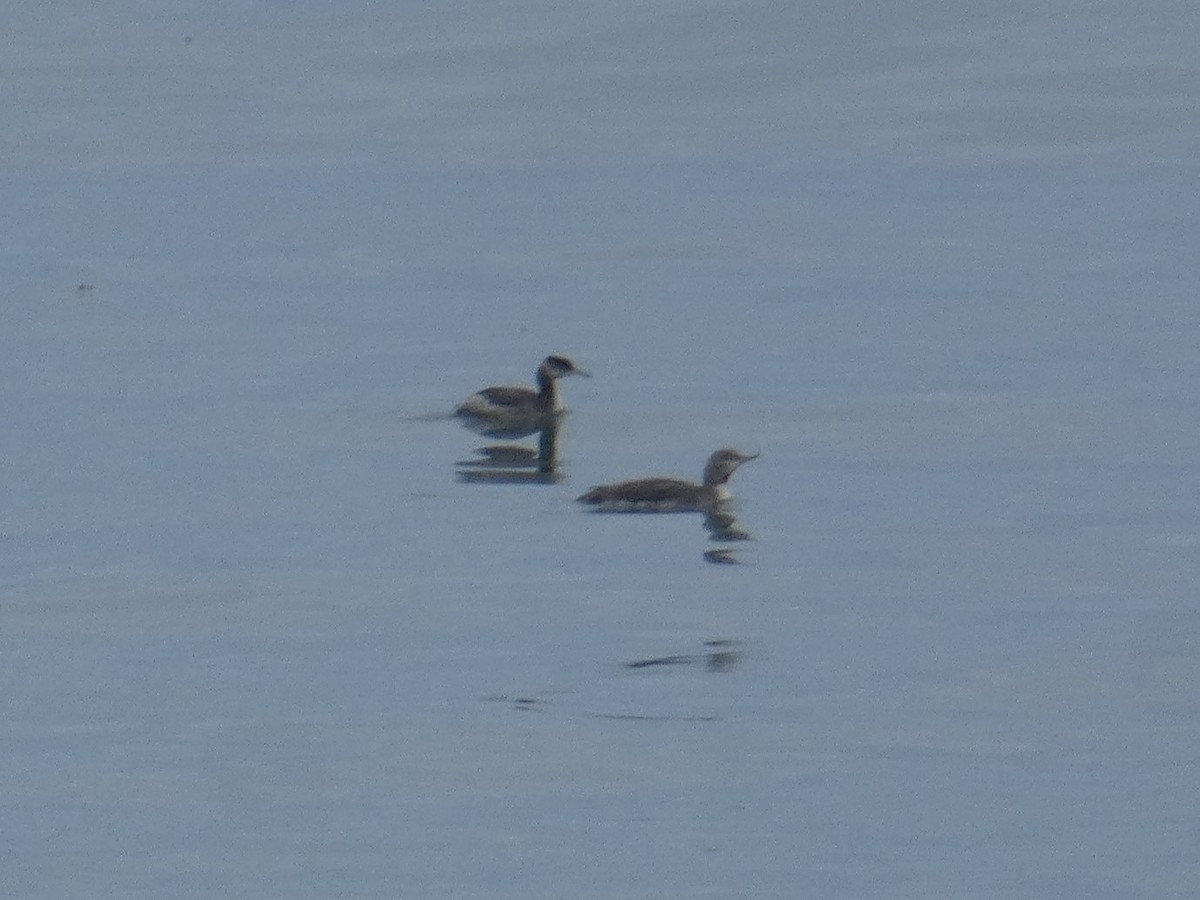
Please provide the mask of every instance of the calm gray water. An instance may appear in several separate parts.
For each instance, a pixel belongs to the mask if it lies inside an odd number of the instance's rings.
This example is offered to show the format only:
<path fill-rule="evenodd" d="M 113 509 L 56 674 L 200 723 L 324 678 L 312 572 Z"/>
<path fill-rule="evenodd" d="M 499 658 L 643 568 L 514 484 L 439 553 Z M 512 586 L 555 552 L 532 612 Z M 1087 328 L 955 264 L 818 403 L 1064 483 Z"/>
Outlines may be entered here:
<path fill-rule="evenodd" d="M 124 0 L 104 7 L 16 2 L 5 9 L 0 164 L 0 409 L 6 424 L 0 497 L 0 791 L 4 897 L 336 897 L 1181 898 L 1195 895 L 1199 741 L 1200 423 L 1199 221 L 1200 17 L 1189 5 L 1027 4 L 659 3 L 468 3 L 409 9 L 363 3 L 149 7 Z M 558 484 L 473 484 L 456 465 L 488 441 L 439 416 L 484 384 L 528 381 L 547 352 L 567 352 L 596 376 L 569 380 Z M 741 565 L 712 565 L 700 517 L 590 515 L 571 501 L 591 484 L 644 474 L 697 476 L 710 450 L 730 444 L 761 453 L 732 483 L 749 541 L 730 546 Z"/>

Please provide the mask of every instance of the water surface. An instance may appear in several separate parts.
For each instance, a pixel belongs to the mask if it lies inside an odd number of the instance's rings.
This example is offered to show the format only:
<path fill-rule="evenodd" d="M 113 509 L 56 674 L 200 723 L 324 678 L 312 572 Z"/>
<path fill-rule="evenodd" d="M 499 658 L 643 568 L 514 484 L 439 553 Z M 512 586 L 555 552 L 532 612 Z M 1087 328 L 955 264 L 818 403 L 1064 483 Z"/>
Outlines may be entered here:
<path fill-rule="evenodd" d="M 0 484 L 2 792 L 9 852 L 0 883 L 12 897 L 256 896 L 1186 897 L 1200 877 L 1188 837 L 1197 808 L 1198 356 L 1196 17 L 1184 4 L 1147 14 L 1080 2 L 1043 14 L 1018 4 L 894 9 L 736 4 L 471 4 L 444 9 L 205 7 L 13 8 L 5 75 L 0 274 L 6 306 L 0 341 L 7 476 Z M 547 352 L 567 352 L 596 376 L 568 382 L 554 478 L 469 479 L 458 464 L 489 441 L 440 416 L 484 384 L 527 381 Z M 711 450 L 730 444 L 763 454 L 733 479 L 741 524 L 755 537 L 732 548 L 740 565 L 713 565 L 701 516 L 594 516 L 571 501 L 591 484 L 656 473 L 697 479 Z M 709 665 L 714 646 L 737 648 L 730 665 Z"/>

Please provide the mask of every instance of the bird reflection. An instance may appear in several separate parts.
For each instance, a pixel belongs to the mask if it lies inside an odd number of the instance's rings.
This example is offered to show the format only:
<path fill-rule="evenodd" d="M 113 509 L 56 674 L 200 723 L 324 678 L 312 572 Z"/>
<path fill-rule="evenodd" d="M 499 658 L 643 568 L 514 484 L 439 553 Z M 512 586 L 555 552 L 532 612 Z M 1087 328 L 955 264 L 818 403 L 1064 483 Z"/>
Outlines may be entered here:
<path fill-rule="evenodd" d="M 511 484 L 557 484 L 564 478 L 559 466 L 558 445 L 560 429 L 560 415 L 542 416 L 539 428 L 481 432 L 488 436 L 511 439 L 538 434 L 538 444 L 536 448 L 519 444 L 494 444 L 476 448 L 477 459 L 457 461 L 457 479 L 462 483 Z"/>
<path fill-rule="evenodd" d="M 511 414 L 501 419 L 469 418 L 461 415 L 457 416 L 464 427 L 486 438 L 502 440 L 518 440 L 551 431 L 557 431 L 560 427 L 565 410 L 547 412 L 532 412 Z"/>
<path fill-rule="evenodd" d="M 647 658 L 624 663 L 627 669 L 644 669 L 656 667 L 684 665 L 703 665 L 709 672 L 722 673 L 731 671 L 739 665 L 743 657 L 741 641 L 725 639 L 704 641 L 705 649 L 703 653 L 691 654 L 674 654 L 666 656 Z"/>
<path fill-rule="evenodd" d="M 704 525 L 713 541 L 730 542 L 752 540 L 751 534 L 741 526 L 737 518 L 737 513 L 731 500 L 719 500 L 704 509 Z"/>
<path fill-rule="evenodd" d="M 709 540 L 715 542 L 736 542 L 753 540 L 752 535 L 738 521 L 732 502 L 728 500 L 720 500 L 704 510 L 704 525 L 709 534 Z M 721 565 L 740 564 L 740 560 L 736 557 L 734 548 L 728 547 L 715 547 L 703 551 L 702 556 L 706 562 Z"/>
<path fill-rule="evenodd" d="M 711 548 L 703 552 L 703 558 L 708 562 L 719 565 L 735 565 L 742 563 L 736 556 L 734 551 L 729 548 Z"/>

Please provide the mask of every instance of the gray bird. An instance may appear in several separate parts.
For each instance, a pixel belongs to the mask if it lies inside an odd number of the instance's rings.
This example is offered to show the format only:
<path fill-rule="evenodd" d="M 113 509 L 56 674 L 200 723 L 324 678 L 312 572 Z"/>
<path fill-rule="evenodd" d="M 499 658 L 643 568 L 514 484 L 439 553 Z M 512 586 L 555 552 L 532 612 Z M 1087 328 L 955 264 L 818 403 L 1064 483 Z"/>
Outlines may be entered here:
<path fill-rule="evenodd" d="M 596 486 L 577 498 L 577 502 L 587 504 L 606 511 L 651 512 L 684 512 L 707 511 L 730 499 L 728 482 L 733 473 L 745 462 L 755 458 L 760 454 L 744 454 L 733 448 L 724 448 L 712 453 L 705 467 L 702 484 L 669 477 L 653 477 Z"/>

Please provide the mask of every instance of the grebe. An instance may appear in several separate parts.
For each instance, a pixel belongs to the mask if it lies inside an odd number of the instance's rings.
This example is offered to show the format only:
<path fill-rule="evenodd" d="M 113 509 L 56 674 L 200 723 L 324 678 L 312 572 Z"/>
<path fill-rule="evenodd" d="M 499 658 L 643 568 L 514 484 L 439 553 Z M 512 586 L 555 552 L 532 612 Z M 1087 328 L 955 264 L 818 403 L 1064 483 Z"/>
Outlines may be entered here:
<path fill-rule="evenodd" d="M 709 511 L 730 499 L 727 483 L 736 469 L 745 462 L 755 458 L 760 454 L 744 454 L 735 449 L 725 448 L 712 453 L 705 467 L 702 485 L 676 478 L 656 477 L 596 486 L 577 498 L 578 502 L 593 505 L 602 510 L 626 512 L 684 512 Z"/>
<path fill-rule="evenodd" d="M 529 433 L 548 417 L 564 411 L 556 384 L 558 379 L 570 375 L 591 376 L 563 355 L 550 355 L 541 363 L 536 372 L 537 390 L 523 386 L 494 386 L 483 389 L 471 395 L 455 409 L 455 415 L 466 420 L 474 427 L 500 433 L 509 431 Z"/>

